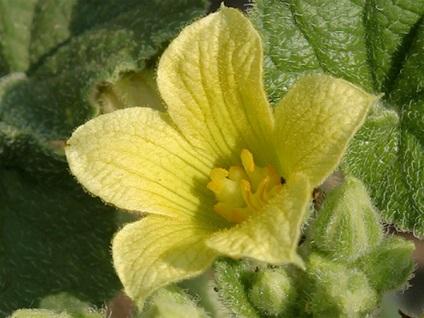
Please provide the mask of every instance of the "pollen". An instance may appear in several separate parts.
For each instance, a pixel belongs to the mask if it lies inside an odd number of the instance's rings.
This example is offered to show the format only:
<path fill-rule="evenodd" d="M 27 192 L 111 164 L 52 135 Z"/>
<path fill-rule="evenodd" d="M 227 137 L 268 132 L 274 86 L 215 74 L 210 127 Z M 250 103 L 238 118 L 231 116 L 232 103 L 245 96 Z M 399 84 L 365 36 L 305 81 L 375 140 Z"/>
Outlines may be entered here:
<path fill-rule="evenodd" d="M 223 168 L 213 168 L 210 174 L 211 181 L 206 185 L 214 194 L 218 202 L 214 207 L 215 211 L 228 221 L 235 223 L 241 223 L 250 216 L 261 211 L 269 202 L 271 198 L 283 188 L 280 177 L 271 164 L 262 168 L 255 165 L 252 153 L 248 149 L 243 149 L 241 153 L 241 160 L 242 166 L 232 166 L 227 170 Z"/>

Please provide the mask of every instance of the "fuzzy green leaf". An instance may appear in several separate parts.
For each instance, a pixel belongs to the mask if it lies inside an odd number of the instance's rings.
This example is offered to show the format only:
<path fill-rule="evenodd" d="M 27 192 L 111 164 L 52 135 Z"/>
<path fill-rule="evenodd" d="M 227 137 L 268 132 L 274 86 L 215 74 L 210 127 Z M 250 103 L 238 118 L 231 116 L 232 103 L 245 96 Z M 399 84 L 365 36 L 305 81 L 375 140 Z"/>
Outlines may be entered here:
<path fill-rule="evenodd" d="M 41 299 L 45 296 L 56 292 L 63 291 L 100 306 L 118 291 L 120 284 L 113 270 L 109 247 L 112 236 L 116 229 L 114 208 L 105 206 L 102 202 L 87 195 L 67 173 L 65 163 L 61 173 L 40 174 L 33 176 L 19 169 L 3 168 L 0 172 L 0 200 L 2 204 L 0 212 L 0 222 L 2 226 L 2 240 L 0 240 L 0 317 L 17 309 L 38 306 Z"/>
<path fill-rule="evenodd" d="M 397 1 L 373 0 L 365 2 L 365 24 L 367 32 L 366 38 L 368 50 L 368 61 L 373 77 L 375 90 L 380 92 L 387 93 L 391 91 L 393 83 L 396 81 L 406 55 L 410 55 L 416 31 L 424 12 L 424 1 L 407 0 Z"/>

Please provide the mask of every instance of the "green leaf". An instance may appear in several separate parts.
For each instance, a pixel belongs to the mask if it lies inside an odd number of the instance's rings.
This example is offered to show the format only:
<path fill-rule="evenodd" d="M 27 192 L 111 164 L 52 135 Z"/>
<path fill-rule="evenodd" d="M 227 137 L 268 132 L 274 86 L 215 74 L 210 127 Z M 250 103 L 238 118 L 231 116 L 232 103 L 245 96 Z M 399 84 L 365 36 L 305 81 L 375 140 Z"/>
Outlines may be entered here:
<path fill-rule="evenodd" d="M 31 30 L 31 41 L 28 48 L 30 66 L 32 66 L 53 51 L 67 40 L 74 34 L 70 24 L 72 20 L 75 16 L 73 11 L 76 6 L 77 0 L 60 1 L 56 0 L 45 0 L 41 1 L 38 1 L 34 9 L 34 13 Z"/>
<path fill-rule="evenodd" d="M 277 101 L 284 94 L 296 79 L 308 73 L 330 73 L 337 77 L 341 77 L 368 89 L 372 87 L 371 76 L 366 63 L 366 54 L 364 37 L 365 29 L 363 25 L 362 7 L 348 0 L 338 1 L 337 5 L 332 1 L 309 0 L 299 1 L 284 1 L 262 0 L 257 2 L 256 9 L 253 14 L 253 19 L 257 24 L 263 36 L 265 44 L 265 66 L 266 70 L 265 85 L 273 101 Z"/>
<path fill-rule="evenodd" d="M 396 80 L 404 59 L 409 50 L 412 43 L 417 23 L 422 19 L 424 1 L 407 0 L 397 1 L 374 0 L 365 2 L 365 24 L 367 31 L 366 42 L 367 40 L 369 64 L 372 71 L 374 82 L 374 87 L 376 91 L 387 93 L 391 91 L 391 87 Z"/>
<path fill-rule="evenodd" d="M 328 73 L 348 80 L 376 94 L 385 93 L 381 104 L 376 106 L 350 146 L 343 165 L 344 172 L 353 174 L 364 181 L 385 221 L 393 223 L 400 230 L 413 231 L 416 236 L 424 237 L 424 172 L 421 168 L 424 164 L 424 68 L 424 28 L 423 24 L 424 0 L 402 0 L 395 3 L 382 0 L 344 0 L 335 2 L 330 0 L 319 1 L 315 0 L 258 0 L 251 16 L 264 40 L 265 62 L 265 85 L 273 103 L 277 102 L 286 93 L 287 89 L 295 79 L 309 73 Z"/>
<path fill-rule="evenodd" d="M 121 286 L 114 271 L 109 250 L 111 237 L 116 230 L 114 208 L 105 206 L 102 202 L 87 195 L 66 171 L 66 166 L 62 163 L 62 172 L 45 174 L 31 175 L 21 170 L 3 167 L 0 171 L 0 200 L 2 204 L 0 212 L 0 224 L 2 224 L 2 239 L 0 245 L 0 317 L 17 309 L 37 306 L 44 296 L 63 291 L 95 305 L 100 306 L 114 295 Z"/>
<path fill-rule="evenodd" d="M 424 66 L 424 53 L 422 49 L 424 42 L 424 26 L 421 19 L 408 36 L 413 37 L 400 70 L 385 101 L 393 110 L 381 107 L 370 115 L 364 127 L 350 147 L 345 164 L 346 171 L 350 171 L 365 181 L 382 212 L 383 218 L 388 222 L 393 222 L 400 230 L 411 231 L 418 237 L 424 237 L 424 218 L 422 213 L 424 209 L 424 173 L 421 168 L 424 163 Z"/>
<path fill-rule="evenodd" d="M 264 46 L 265 55 L 264 59 L 265 77 L 265 87 L 269 97 L 273 103 L 276 103 L 288 90 L 297 79 L 308 73 L 321 73 L 322 69 L 313 49 L 295 22 L 295 16 L 293 15 L 288 3 L 279 1 L 261 0 L 255 3 L 255 9 L 252 13 L 252 18 L 262 35 Z"/>
<path fill-rule="evenodd" d="M 38 0 L 18 0 L 14 1 L 2 0 L 0 2 L 0 77 L 10 71 L 25 71 L 29 65 L 29 52 L 28 50 L 31 39 L 31 28 L 35 6 Z"/>
<path fill-rule="evenodd" d="M 372 88 L 371 75 L 367 63 L 367 58 L 365 42 L 365 28 L 363 24 L 363 4 L 350 0 L 339 0 L 336 5 L 335 1 L 310 0 L 302 1 L 290 1 L 290 8 L 295 18 L 295 22 L 313 50 L 323 71 L 345 79 L 366 89 Z"/>
<path fill-rule="evenodd" d="M 70 0 L 66 1 L 54 0 L 18 0 L 14 1 L 2 0 L 0 4 L 0 76 L 10 72 L 33 70 L 46 58 L 52 55 L 63 46 L 67 46 L 67 41 L 82 34 L 88 30 L 106 26 L 115 28 L 125 33 L 126 29 L 131 29 L 141 23 L 147 25 L 135 33 L 155 33 L 166 37 L 165 33 L 172 34 L 174 28 L 202 13 L 205 5 L 201 0 L 197 0 L 192 3 L 182 0 L 173 2 L 169 5 L 166 1 L 153 3 L 148 1 L 142 1 L 132 0 L 124 2 L 117 0 L 107 0 L 84 1 Z M 124 47 L 132 40 L 130 36 L 122 45 Z M 120 25 L 119 20 L 129 22 L 127 26 Z M 155 17 L 166 18 L 163 22 Z M 176 13 L 170 21 L 170 14 Z M 139 21 L 134 18 L 139 15 Z"/>

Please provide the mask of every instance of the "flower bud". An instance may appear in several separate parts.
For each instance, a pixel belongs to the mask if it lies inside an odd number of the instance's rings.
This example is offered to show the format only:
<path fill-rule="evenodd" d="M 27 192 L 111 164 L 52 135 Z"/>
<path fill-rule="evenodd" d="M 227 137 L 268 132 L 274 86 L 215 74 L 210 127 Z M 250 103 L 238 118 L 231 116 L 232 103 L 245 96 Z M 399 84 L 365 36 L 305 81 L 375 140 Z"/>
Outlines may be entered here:
<path fill-rule="evenodd" d="M 124 108 L 138 106 L 146 106 L 163 111 L 164 110 L 161 99 L 157 93 L 157 86 L 153 71 L 149 69 L 145 69 L 138 72 L 119 72 L 119 78 L 117 75 L 105 82 L 97 85 L 92 94 L 92 101 L 99 106 L 101 113 L 107 113 Z"/>
<path fill-rule="evenodd" d="M 374 209 L 366 190 L 362 183 L 358 180 L 352 177 L 348 177 L 342 185 L 328 193 L 323 206 L 311 227 L 309 235 L 309 244 L 311 249 L 319 251 L 326 254 L 331 258 L 352 261 L 373 248 L 380 242 L 383 236 L 383 230 L 376 212 Z"/>
<path fill-rule="evenodd" d="M 374 289 L 370 284 L 365 274 L 355 268 L 351 268 L 345 264 L 335 263 L 316 254 L 312 254 L 307 265 L 309 274 L 312 279 L 313 290 L 310 296 L 311 301 L 307 306 L 307 311 L 314 317 L 363 317 L 373 311 L 377 304 L 378 298 Z"/>
<path fill-rule="evenodd" d="M 249 299 L 252 303 L 256 307 L 268 315 L 278 315 L 284 312 L 287 307 L 294 302 L 296 295 L 292 280 L 288 274 L 283 268 L 273 270 L 268 269 L 258 272 L 250 290 Z"/>
<path fill-rule="evenodd" d="M 150 297 L 150 301 L 147 305 L 145 311 L 139 304 L 138 309 L 143 311 L 141 316 L 145 318 L 153 317 L 156 318 L 181 318 L 190 317 L 207 318 L 208 316 L 202 308 L 198 307 L 194 300 L 182 290 L 178 287 L 174 285 L 170 285 L 160 289 Z"/>

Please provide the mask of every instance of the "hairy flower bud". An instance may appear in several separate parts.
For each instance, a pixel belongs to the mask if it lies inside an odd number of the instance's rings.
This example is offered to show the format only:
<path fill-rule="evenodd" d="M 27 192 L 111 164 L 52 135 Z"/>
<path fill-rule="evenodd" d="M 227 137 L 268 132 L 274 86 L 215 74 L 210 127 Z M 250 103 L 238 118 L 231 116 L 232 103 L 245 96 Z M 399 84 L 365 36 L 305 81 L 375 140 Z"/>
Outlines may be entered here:
<path fill-rule="evenodd" d="M 347 261 L 352 261 L 375 247 L 382 240 L 383 234 L 382 226 L 372 204 L 365 188 L 360 181 L 352 177 L 348 177 L 343 185 L 335 189 L 328 194 L 323 207 L 311 227 L 309 240 L 311 248 L 324 253 L 335 259 L 343 259 Z"/>
<path fill-rule="evenodd" d="M 312 255 L 308 264 L 308 270 L 313 282 L 313 291 L 311 294 L 311 301 L 307 306 L 307 310 L 315 317 L 363 317 L 374 310 L 378 300 L 377 294 L 364 273 L 355 268 L 351 268 L 345 264 L 335 263 L 316 254 Z"/>
<path fill-rule="evenodd" d="M 283 313 L 286 308 L 291 304 L 292 304 L 296 296 L 296 290 L 290 277 L 283 267 L 278 269 L 272 270 L 268 269 L 262 270 L 257 274 L 249 294 L 249 299 L 255 306 L 268 315 L 277 315 Z"/>

